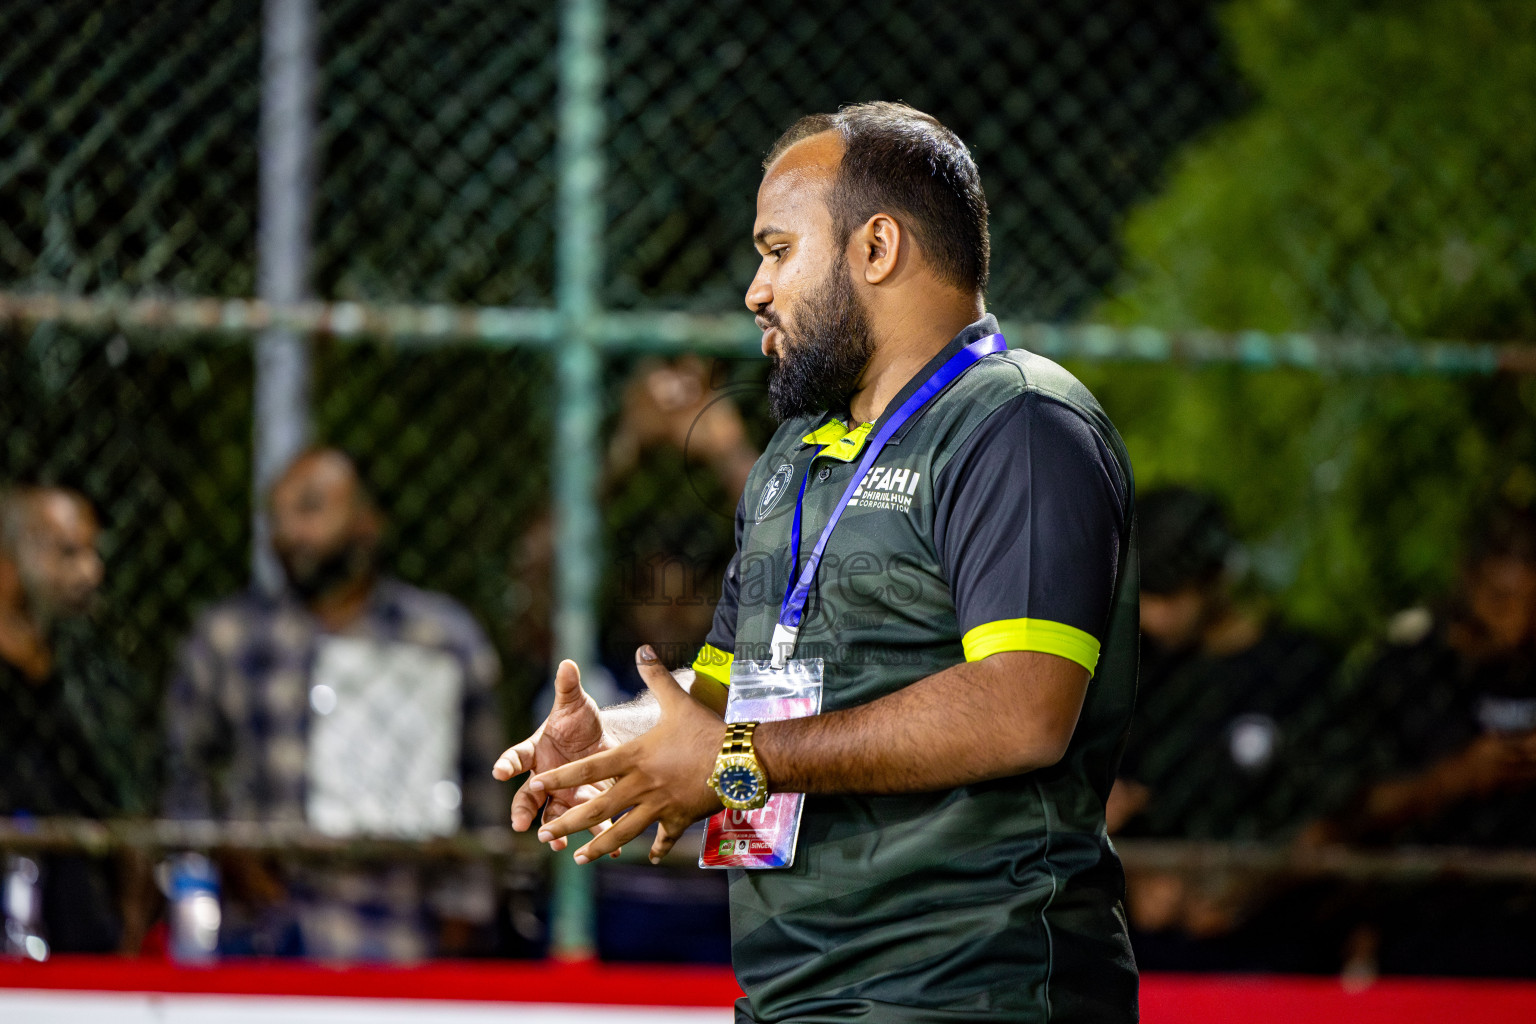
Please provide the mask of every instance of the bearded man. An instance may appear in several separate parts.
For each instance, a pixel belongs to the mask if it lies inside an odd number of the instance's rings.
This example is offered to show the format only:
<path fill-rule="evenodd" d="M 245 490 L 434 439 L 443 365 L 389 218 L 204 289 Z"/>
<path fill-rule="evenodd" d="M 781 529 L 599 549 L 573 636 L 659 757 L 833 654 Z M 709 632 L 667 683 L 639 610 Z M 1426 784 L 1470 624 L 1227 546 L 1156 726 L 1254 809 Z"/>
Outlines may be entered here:
<path fill-rule="evenodd" d="M 332 448 L 303 453 L 274 484 L 270 497 L 273 543 L 287 586 L 279 595 L 250 591 L 205 611 L 186 643 L 166 703 L 169 773 L 165 812 L 176 818 L 302 823 L 332 835 L 377 835 L 420 838 L 489 823 L 499 797 L 480 766 L 502 746 L 493 689 L 500 669 L 493 649 L 470 614 L 449 597 L 421 590 L 382 574 L 377 559 L 383 520 L 348 456 Z M 465 951 L 494 917 L 492 881 L 485 866 L 436 876 L 403 864 L 376 870 L 277 864 L 232 854 L 222 861 L 225 901 L 224 953 L 304 954 L 330 960 L 413 961 L 430 955 Z"/>
<path fill-rule="evenodd" d="M 91 625 L 106 570 L 99 549 L 101 529 L 93 505 L 81 493 L 57 486 L 25 485 L 0 488 L 0 753 L 0 817 L 120 817 L 145 813 L 152 798 L 153 743 L 145 740 L 151 705 L 139 676 L 128 669 Z M 42 959 L 47 952 L 136 952 L 145 924 L 145 861 L 136 854 L 121 854 L 116 864 L 71 853 L 53 853 L 10 860 L 7 885 L 31 890 L 34 921 L 8 920 L 5 952 Z"/>
<path fill-rule="evenodd" d="M 983 302 L 988 266 L 987 208 L 976 168 L 962 141 L 932 117 L 901 104 L 868 103 L 802 119 L 768 153 L 753 238 L 763 261 L 745 296 L 774 364 L 769 393 L 781 426 L 754 468 L 736 515 L 737 551 L 693 678 L 675 681 L 646 646 L 637 655 L 650 699 L 602 712 L 582 693 L 575 664 L 560 665 L 557 704 L 540 731 L 497 761 L 495 776 L 535 773 L 514 798 L 511 823 L 558 847 L 582 829 L 598 833 L 574 854 L 579 864 L 595 860 L 659 822 L 652 858 L 666 851 L 689 824 L 724 808 L 753 813 L 778 794 L 805 794 L 797 840 L 773 866 L 745 860 L 731 872 L 733 962 L 744 991 L 737 1022 L 1134 1021 L 1137 979 L 1120 904 L 1124 874 L 1105 833 L 1104 811 L 1132 708 L 1137 650 L 1137 590 L 1131 470 L 1122 442 L 1090 393 L 1056 364 L 1006 347 Z M 820 714 L 788 720 L 742 694 L 819 679 Z M 785 816 L 762 828 L 776 852 Z M 706 862 L 731 851 L 729 840 L 704 846 Z"/>

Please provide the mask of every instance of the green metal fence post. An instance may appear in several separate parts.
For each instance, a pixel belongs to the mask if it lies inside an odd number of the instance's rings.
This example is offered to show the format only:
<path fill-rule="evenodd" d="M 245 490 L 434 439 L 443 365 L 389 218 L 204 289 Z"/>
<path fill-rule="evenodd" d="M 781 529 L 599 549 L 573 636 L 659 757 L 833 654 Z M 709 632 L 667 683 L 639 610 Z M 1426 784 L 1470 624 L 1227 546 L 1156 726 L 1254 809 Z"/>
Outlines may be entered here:
<path fill-rule="evenodd" d="M 260 298 L 281 307 L 307 300 L 315 162 L 315 97 L 317 32 L 314 0 L 265 0 L 262 16 L 263 37 L 257 292 Z M 275 592 L 281 585 L 280 571 L 270 547 L 270 531 L 265 512 L 265 491 L 310 439 L 310 346 L 308 337 L 288 327 L 276 324 L 260 332 L 254 346 L 255 374 L 253 442 L 253 576 L 262 589 Z"/>
<path fill-rule="evenodd" d="M 555 638 L 557 658 L 572 658 L 585 668 L 597 665 L 596 589 L 600 567 L 597 484 L 600 468 L 601 367 L 599 341 L 601 310 L 600 288 L 603 211 L 602 176 L 603 0 L 564 0 L 559 49 L 559 197 L 557 231 L 557 303 L 563 334 L 557 346 L 558 406 L 552 474 L 557 528 Z M 575 866 L 569 851 L 556 857 L 552 915 L 552 953 L 567 960 L 594 956 L 594 869 Z"/>

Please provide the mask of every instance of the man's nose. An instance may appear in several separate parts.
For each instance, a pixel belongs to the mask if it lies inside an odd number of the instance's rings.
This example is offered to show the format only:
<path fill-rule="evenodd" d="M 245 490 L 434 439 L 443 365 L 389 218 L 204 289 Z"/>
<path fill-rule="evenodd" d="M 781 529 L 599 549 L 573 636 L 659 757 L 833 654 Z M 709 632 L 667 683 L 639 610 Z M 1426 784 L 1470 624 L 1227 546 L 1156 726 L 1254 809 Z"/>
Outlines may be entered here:
<path fill-rule="evenodd" d="M 764 273 L 760 269 L 755 275 L 745 295 L 745 303 L 748 309 L 755 314 L 772 302 L 773 293 Z"/>

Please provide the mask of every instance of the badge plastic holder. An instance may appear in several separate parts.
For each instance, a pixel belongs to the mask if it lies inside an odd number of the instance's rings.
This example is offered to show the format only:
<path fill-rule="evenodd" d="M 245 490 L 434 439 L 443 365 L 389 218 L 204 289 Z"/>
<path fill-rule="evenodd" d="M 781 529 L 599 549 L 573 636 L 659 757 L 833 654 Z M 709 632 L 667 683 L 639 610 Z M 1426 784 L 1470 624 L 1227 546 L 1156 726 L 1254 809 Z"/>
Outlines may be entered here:
<path fill-rule="evenodd" d="M 805 794 L 793 793 L 771 793 L 765 806 L 753 811 L 723 810 L 707 820 L 699 861 L 700 868 L 778 869 L 791 866 L 795 855 Z M 733 664 L 725 719 L 726 723 L 779 721 L 814 716 L 820 712 L 823 688 L 823 659 L 791 660 L 778 670 L 768 661 L 738 661 Z"/>

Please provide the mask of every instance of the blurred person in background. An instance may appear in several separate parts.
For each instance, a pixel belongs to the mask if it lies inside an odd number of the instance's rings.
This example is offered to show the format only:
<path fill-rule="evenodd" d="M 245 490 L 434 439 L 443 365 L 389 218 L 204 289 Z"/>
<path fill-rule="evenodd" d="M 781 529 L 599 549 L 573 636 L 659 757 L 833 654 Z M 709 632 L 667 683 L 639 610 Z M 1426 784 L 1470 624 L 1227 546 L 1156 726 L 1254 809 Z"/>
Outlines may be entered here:
<path fill-rule="evenodd" d="M 608 565 L 601 596 L 600 664 L 583 671 L 583 687 L 601 705 L 612 705 L 646 691 L 632 657 L 637 646 L 649 640 L 669 668 L 687 668 L 697 651 L 697 639 L 709 630 L 723 574 L 734 552 L 733 511 L 757 454 L 733 394 L 713 382 L 709 364 L 691 355 L 675 360 L 648 359 L 639 363 L 624 384 L 618 417 L 606 455 L 600 487 Z M 598 945 L 603 960 L 725 962 L 730 958 L 726 882 L 723 874 L 686 868 L 660 874 L 649 866 L 607 864 L 598 880 Z M 510 625 L 509 643 L 542 682 L 553 677 L 552 596 L 549 585 L 554 573 L 554 522 L 546 513 L 522 536 L 510 570 L 518 611 Z M 554 702 L 552 685 L 535 700 L 535 720 L 543 719 Z"/>
<path fill-rule="evenodd" d="M 646 691 L 635 667 L 633 652 L 642 642 L 650 642 L 669 668 L 687 668 L 697 650 L 697 638 L 709 629 L 722 576 L 734 550 L 733 512 L 759 450 L 748 439 L 743 417 L 731 393 L 711 386 L 709 366 L 693 356 L 670 363 L 649 360 L 636 368 L 625 389 L 622 409 L 609 446 L 604 475 L 603 498 L 613 567 L 604 593 L 604 663 L 627 696 Z"/>
<path fill-rule="evenodd" d="M 599 487 L 609 568 L 602 597 L 603 663 L 585 670 L 583 686 L 601 705 L 615 702 L 645 690 L 633 663 L 634 636 L 647 635 L 671 667 L 687 667 L 696 651 L 698 626 L 709 627 L 719 578 L 732 554 L 732 513 L 757 454 L 736 401 L 729 392 L 712 384 L 709 364 L 690 356 L 671 361 L 648 359 L 637 365 L 625 384 Z M 553 677 L 553 592 L 556 533 L 552 512 L 534 518 L 508 561 L 513 610 L 507 626 L 508 647 L 546 683 Z M 550 683 L 534 701 L 535 719 L 542 719 L 554 699 Z"/>
<path fill-rule="evenodd" d="M 92 505 L 77 492 L 63 488 L 25 485 L 0 489 L 0 757 L 0 815 L 16 818 L 53 816 L 111 818 L 144 813 L 149 802 L 152 753 L 143 742 L 148 704 L 140 682 L 93 631 L 89 619 L 105 574 L 98 548 L 100 525 Z M 54 952 L 103 952 L 136 949 L 144 932 L 146 874 L 144 858 L 124 854 L 113 863 L 62 853 L 27 857 L 28 865 L 15 865 L 31 881 L 41 905 L 42 938 Z"/>
<path fill-rule="evenodd" d="M 303 453 L 279 478 L 269 496 L 274 545 L 287 586 L 277 596 L 251 591 L 214 606 L 199 618 L 183 648 L 166 706 L 169 766 L 165 810 L 173 817 L 307 824 L 329 834 L 424 838 L 488 824 L 500 817 L 496 788 L 482 766 L 501 746 L 501 723 L 494 696 L 499 659 L 470 614 L 450 597 L 420 590 L 384 574 L 378 562 L 383 520 L 350 457 L 332 448 Z M 376 868 L 284 866 L 253 856 L 226 856 L 221 863 L 225 896 L 224 952 L 304 955 L 323 959 L 407 961 L 486 948 L 495 908 L 493 881 L 485 864 L 440 871 L 400 864 Z"/>
<path fill-rule="evenodd" d="M 1308 841 L 1536 849 L 1536 517 L 1527 510 L 1502 506 L 1477 518 L 1453 597 L 1442 609 L 1412 608 L 1390 622 L 1384 647 L 1363 671 L 1337 719 L 1337 748 L 1351 759 L 1359 790 L 1341 810 L 1310 830 Z M 1355 944 L 1381 970 L 1393 973 L 1536 974 L 1529 938 L 1536 926 L 1536 890 L 1532 886 L 1460 885 L 1404 890 L 1369 911 L 1376 933 Z"/>
<path fill-rule="evenodd" d="M 1264 614 L 1239 597 L 1241 550 L 1217 497 L 1187 487 L 1165 487 L 1138 497 L 1142 550 L 1141 598 L 1142 668 L 1130 735 L 1107 811 L 1108 829 L 1123 836 L 1227 841 L 1279 839 L 1314 814 L 1301 783 L 1312 767 L 1307 741 L 1313 708 L 1326 697 L 1338 660 L 1326 642 Z M 1139 963 L 1148 968 L 1246 968 L 1327 969 L 1328 963 L 1292 958 L 1291 929 L 1260 917 L 1268 895 L 1242 876 L 1208 872 L 1199 881 L 1161 872 L 1130 872 L 1127 901 Z"/>
<path fill-rule="evenodd" d="M 760 449 L 750 441 L 740 409 L 730 393 L 712 385 L 710 365 L 695 356 L 687 356 L 674 361 L 648 360 L 639 364 L 625 387 L 622 410 L 607 452 L 605 475 L 610 482 L 620 481 L 637 470 L 646 454 L 665 449 L 682 457 L 690 468 L 703 468 L 717 477 L 731 508 L 739 497 Z"/>

